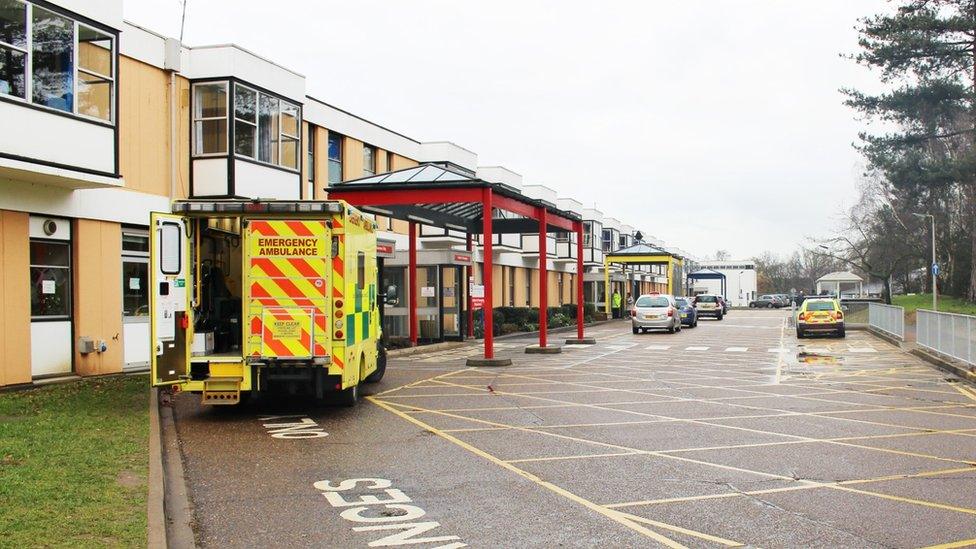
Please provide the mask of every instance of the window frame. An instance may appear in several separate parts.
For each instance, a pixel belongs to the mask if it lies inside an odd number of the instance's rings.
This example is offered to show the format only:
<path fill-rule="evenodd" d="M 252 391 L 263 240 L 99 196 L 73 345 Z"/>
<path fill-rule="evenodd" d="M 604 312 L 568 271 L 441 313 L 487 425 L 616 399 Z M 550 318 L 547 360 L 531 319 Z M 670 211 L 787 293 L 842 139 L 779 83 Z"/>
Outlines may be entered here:
<path fill-rule="evenodd" d="M 183 242 L 183 230 L 181 224 L 171 221 L 163 221 L 160 223 L 159 252 L 159 269 L 161 274 L 168 275 L 178 275 L 182 272 L 183 266 L 183 252 L 182 248 Z M 164 268 L 164 262 L 165 256 L 163 248 L 165 242 L 162 231 L 168 226 L 175 227 L 177 231 L 177 245 L 180 247 L 176 256 L 177 260 L 177 266 L 174 271 L 170 271 Z"/>
<path fill-rule="evenodd" d="M 230 111 L 233 97 L 229 80 L 218 80 L 214 81 L 192 82 L 190 91 L 191 101 L 190 113 L 191 121 L 190 127 L 191 153 L 192 158 L 203 158 L 226 157 L 232 153 L 231 145 L 232 131 L 230 116 Z M 227 125 L 224 138 L 225 142 L 224 152 L 203 153 L 198 151 L 197 132 L 195 131 L 197 122 L 223 120 Z M 224 115 L 213 117 L 196 117 L 196 111 L 197 96 L 196 89 L 202 86 L 211 86 L 221 84 L 225 87 L 225 96 Z"/>
<path fill-rule="evenodd" d="M 363 177 L 366 177 L 376 175 L 376 160 L 377 148 L 364 142 L 363 145 Z M 367 165 L 367 155 L 369 158 L 369 165 Z"/>
<path fill-rule="evenodd" d="M 305 150 L 306 160 L 306 181 L 310 183 L 315 183 L 315 157 L 316 135 L 316 126 L 311 124 L 307 124 L 308 130 L 306 138 Z"/>
<path fill-rule="evenodd" d="M 327 161 L 328 165 L 327 176 L 327 182 L 329 185 L 343 182 L 344 154 L 345 150 L 344 135 L 329 129 L 327 136 Z M 333 136 L 338 144 L 338 156 L 334 159 L 331 154 L 331 143 Z M 338 181 L 332 181 L 332 165 L 338 166 Z"/>
<path fill-rule="evenodd" d="M 118 107 L 118 80 L 119 32 L 88 18 L 81 17 L 56 5 L 46 3 L 42 5 L 26 0 L 12 0 L 25 6 L 25 48 L 1 41 L 0 46 L 25 54 L 24 65 L 24 97 L 0 92 L 0 101 L 6 101 L 33 108 L 49 113 L 74 118 L 112 128 L 117 131 Z M 35 7 L 69 20 L 72 28 L 71 54 L 72 62 L 72 103 L 71 110 L 60 109 L 34 102 L 33 97 L 34 86 L 33 55 L 34 40 L 33 33 L 33 11 Z M 111 75 L 104 75 L 79 68 L 79 26 L 83 26 L 106 36 L 111 42 L 110 60 L 111 64 Z M 111 92 L 109 102 L 110 116 L 108 120 L 79 112 L 78 92 L 79 72 L 99 77 L 109 82 Z"/>
<path fill-rule="evenodd" d="M 129 315 L 125 314 L 125 303 L 126 281 L 124 275 L 125 271 L 124 267 L 126 263 L 138 263 L 147 265 L 147 273 L 146 304 L 148 308 L 150 298 L 149 287 L 150 268 L 149 251 L 131 250 L 126 250 L 124 246 L 125 236 L 135 236 L 146 240 L 147 246 L 151 246 L 150 233 L 148 229 L 125 227 L 121 228 L 123 246 L 121 255 L 122 271 L 122 288 L 123 304 L 122 313 L 123 323 L 150 323 L 150 316 L 147 309 L 147 315 Z"/>
<path fill-rule="evenodd" d="M 66 291 L 66 315 L 35 315 L 31 309 L 30 314 L 30 322 L 61 322 L 73 320 L 73 294 L 74 288 L 73 279 L 74 273 L 73 250 L 73 241 L 47 238 L 31 237 L 29 241 L 29 246 L 35 242 L 62 245 L 67 248 L 67 265 L 52 265 L 36 264 L 29 258 L 29 277 L 35 267 L 42 268 L 64 270 L 67 274 L 65 279 Z M 29 297 L 33 303 L 33 281 L 31 276 Z"/>

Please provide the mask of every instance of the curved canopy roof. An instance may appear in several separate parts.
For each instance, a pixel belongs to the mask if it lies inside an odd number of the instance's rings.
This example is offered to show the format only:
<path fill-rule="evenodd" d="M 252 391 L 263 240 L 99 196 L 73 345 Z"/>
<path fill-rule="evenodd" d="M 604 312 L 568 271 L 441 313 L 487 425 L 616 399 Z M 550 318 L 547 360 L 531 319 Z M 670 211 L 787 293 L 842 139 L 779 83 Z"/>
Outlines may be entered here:
<path fill-rule="evenodd" d="M 710 269 L 700 269 L 686 275 L 690 279 L 726 279 L 726 275 L 720 272 Z"/>
<path fill-rule="evenodd" d="M 852 272 L 846 271 L 836 271 L 823 276 L 816 280 L 819 282 L 863 282 L 863 278 Z"/>

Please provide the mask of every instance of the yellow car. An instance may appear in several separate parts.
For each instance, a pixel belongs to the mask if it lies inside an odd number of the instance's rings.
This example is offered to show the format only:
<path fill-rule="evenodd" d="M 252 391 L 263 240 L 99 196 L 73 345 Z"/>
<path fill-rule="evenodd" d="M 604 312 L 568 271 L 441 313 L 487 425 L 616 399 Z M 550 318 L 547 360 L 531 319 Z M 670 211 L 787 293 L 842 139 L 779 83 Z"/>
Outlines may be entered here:
<path fill-rule="evenodd" d="M 829 298 L 814 298 L 805 300 L 799 310 L 796 321 L 796 334 L 798 339 L 812 333 L 833 333 L 842 338 L 845 337 L 845 328 L 844 315 L 838 300 Z"/>

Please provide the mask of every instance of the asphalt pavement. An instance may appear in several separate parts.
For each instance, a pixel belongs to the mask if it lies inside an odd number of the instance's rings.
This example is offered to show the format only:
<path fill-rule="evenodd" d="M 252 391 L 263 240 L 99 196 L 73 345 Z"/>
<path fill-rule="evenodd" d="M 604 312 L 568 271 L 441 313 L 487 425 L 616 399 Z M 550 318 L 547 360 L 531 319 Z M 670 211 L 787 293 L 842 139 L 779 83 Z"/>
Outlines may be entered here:
<path fill-rule="evenodd" d="M 497 355 L 513 357 L 513 367 L 468 369 L 464 360 L 482 350 L 473 345 L 392 360 L 384 381 L 368 387 L 369 396 L 354 409 L 286 399 L 229 408 L 200 407 L 197 395 L 179 395 L 174 406 L 198 542 L 203 546 L 378 547 L 642 547 L 646 546 L 877 547 L 963 547 L 976 541 L 976 390 L 868 333 L 848 330 L 848 337 L 795 340 L 781 311 L 734 311 L 722 321 L 706 320 L 677 334 L 632 334 L 626 321 L 604 324 L 587 333 L 599 342 L 592 346 L 566 346 L 559 355 L 525 355 L 527 338 L 497 342 Z"/>

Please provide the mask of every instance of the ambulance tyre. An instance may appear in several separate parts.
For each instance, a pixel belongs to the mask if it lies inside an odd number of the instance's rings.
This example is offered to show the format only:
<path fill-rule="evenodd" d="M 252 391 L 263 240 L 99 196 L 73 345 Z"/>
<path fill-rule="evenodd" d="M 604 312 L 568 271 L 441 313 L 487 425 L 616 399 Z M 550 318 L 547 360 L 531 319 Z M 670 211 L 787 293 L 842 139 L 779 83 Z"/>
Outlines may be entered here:
<path fill-rule="evenodd" d="M 363 380 L 367 383 L 377 383 L 382 379 L 385 373 L 387 362 L 386 350 L 380 346 L 377 353 L 377 369 Z"/>
<path fill-rule="evenodd" d="M 340 406 L 347 407 L 351 407 L 355 406 L 358 400 L 358 390 L 359 386 L 358 384 L 338 392 L 338 402 Z"/>

